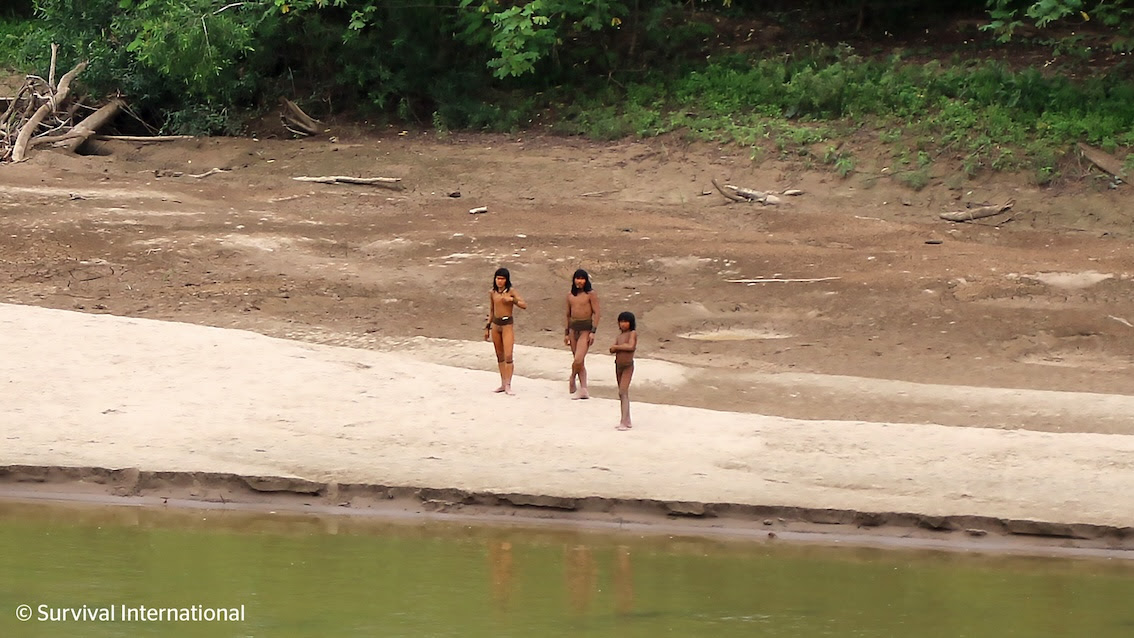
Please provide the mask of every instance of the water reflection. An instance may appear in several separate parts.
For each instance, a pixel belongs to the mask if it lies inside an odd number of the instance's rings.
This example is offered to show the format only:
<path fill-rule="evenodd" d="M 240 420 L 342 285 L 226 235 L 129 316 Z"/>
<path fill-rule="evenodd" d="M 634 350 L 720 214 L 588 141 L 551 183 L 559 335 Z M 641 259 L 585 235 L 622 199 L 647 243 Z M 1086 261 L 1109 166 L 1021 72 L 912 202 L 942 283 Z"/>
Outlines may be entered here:
<path fill-rule="evenodd" d="M 493 600 L 498 611 L 506 613 L 510 610 L 513 593 L 514 581 L 512 544 L 505 540 L 489 540 L 488 545 L 488 554 L 491 566 Z"/>
<path fill-rule="evenodd" d="M 577 616 L 585 616 L 589 611 L 597 580 L 597 570 L 590 548 L 585 545 L 565 546 L 564 576 L 571 610 Z"/>
<path fill-rule="evenodd" d="M 1134 637 L 1134 561 L 1066 560 L 654 537 L 542 529 L 499 528 L 452 523 L 417 523 L 225 511 L 160 511 L 139 509 L 0 504 L 0 636 L 172 636 L 187 635 L 280 636 L 343 635 L 420 636 L 586 636 L 595 638 L 646 636 L 833 636 L 955 638 L 1049 638 L 1084 635 L 1100 638 Z M 239 626 L 89 624 L 65 627 L 15 621 L 12 607 L 26 601 L 71 605 L 114 603 L 247 605 L 247 621 Z"/>

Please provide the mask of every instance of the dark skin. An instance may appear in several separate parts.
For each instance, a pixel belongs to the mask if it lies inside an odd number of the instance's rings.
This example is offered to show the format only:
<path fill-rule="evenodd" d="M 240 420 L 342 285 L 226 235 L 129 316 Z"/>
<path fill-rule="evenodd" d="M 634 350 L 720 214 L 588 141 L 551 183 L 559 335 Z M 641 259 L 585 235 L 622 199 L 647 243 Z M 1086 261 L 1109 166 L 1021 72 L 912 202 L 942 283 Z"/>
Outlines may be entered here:
<path fill-rule="evenodd" d="M 593 345 L 595 336 L 594 331 L 581 330 L 583 331 L 571 330 L 571 321 L 590 320 L 596 329 L 599 324 L 600 313 L 598 295 L 593 291 L 567 295 L 566 324 L 564 343 L 570 347 L 574 355 L 569 383 L 570 393 L 576 393 L 576 378 L 578 381 L 579 399 L 589 398 L 585 365 L 585 358 L 590 346 Z M 581 291 L 588 282 L 584 277 L 574 278 L 575 287 Z"/>
<path fill-rule="evenodd" d="M 486 323 L 484 340 L 493 342 L 498 362 L 501 379 L 501 385 L 494 391 L 512 394 L 511 384 L 514 368 L 513 358 L 514 336 L 513 325 L 498 325 L 491 322 L 494 317 L 511 317 L 515 307 L 526 310 L 527 304 L 514 287 L 506 290 L 507 278 L 498 275 L 495 279 L 496 288 L 490 291 L 490 308 Z"/>
<path fill-rule="evenodd" d="M 616 374 L 618 386 L 622 417 L 617 429 L 624 430 L 632 428 L 629 407 L 629 388 L 634 370 L 634 354 L 636 350 L 637 334 L 635 330 L 630 330 L 630 321 L 622 320 L 618 322 L 620 333 L 617 337 L 615 343 L 610 348 L 609 352 L 615 355 Z"/>

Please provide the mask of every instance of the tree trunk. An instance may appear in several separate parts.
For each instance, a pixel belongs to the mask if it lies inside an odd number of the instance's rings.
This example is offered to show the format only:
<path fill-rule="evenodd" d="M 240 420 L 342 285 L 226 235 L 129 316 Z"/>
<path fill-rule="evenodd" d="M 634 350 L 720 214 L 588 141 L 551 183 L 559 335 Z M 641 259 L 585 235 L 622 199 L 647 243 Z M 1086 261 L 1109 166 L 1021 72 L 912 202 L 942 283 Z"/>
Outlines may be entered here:
<path fill-rule="evenodd" d="M 74 152 L 103 126 L 117 115 L 124 103 L 120 98 L 114 98 L 72 128 L 72 132 L 78 134 L 61 145 L 69 151 Z"/>

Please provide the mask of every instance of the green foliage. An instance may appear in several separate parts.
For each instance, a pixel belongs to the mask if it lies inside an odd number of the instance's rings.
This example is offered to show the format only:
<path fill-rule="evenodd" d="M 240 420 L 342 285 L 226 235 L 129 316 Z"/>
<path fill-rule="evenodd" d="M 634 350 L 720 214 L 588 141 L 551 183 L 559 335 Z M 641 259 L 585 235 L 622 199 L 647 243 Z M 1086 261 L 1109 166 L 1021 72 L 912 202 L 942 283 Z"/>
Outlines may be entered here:
<path fill-rule="evenodd" d="M 34 25 L 30 22 L 25 20 L 7 19 L 0 18 L 0 66 L 22 69 L 29 68 L 31 61 L 28 56 L 25 44 L 34 31 Z"/>
<path fill-rule="evenodd" d="M 901 183 L 915 191 L 919 191 L 925 188 L 929 184 L 931 177 L 928 167 L 922 167 L 915 170 L 903 171 L 896 174 L 895 178 Z"/>
<path fill-rule="evenodd" d="M 228 6 L 211 0 L 41 0 L 37 3 L 39 44 L 42 48 L 35 54 L 39 65 L 45 67 L 48 40 L 60 43 L 60 67 L 70 67 L 84 59 L 91 62 L 81 81 L 95 93 L 124 93 L 138 111 L 147 115 L 160 113 L 164 124 L 179 131 L 234 132 L 231 110 L 251 103 L 255 99 L 257 85 L 243 73 L 248 54 L 253 50 L 256 26 L 262 17 L 245 4 Z M 199 117 L 199 126 L 189 122 Z M 223 122 L 225 128 L 213 128 Z"/>
<path fill-rule="evenodd" d="M 1082 0 L 1041 0 L 1037 2 L 1021 2 L 1017 0 L 988 0 L 987 5 L 991 20 L 985 28 L 995 33 L 1002 42 L 1010 41 L 1021 26 L 1029 23 L 1041 28 L 1060 23 L 1091 23 L 1102 27 L 1116 35 L 1111 43 L 1116 51 L 1134 51 L 1134 3 L 1127 0 L 1098 0 L 1089 3 Z M 1072 33 L 1050 41 L 1056 49 L 1073 50 L 1077 48 L 1075 40 L 1082 38 L 1079 34 Z"/>
<path fill-rule="evenodd" d="M 164 2 L 157 0 L 119 0 L 118 7 L 122 10 L 111 23 L 113 33 L 133 36 L 124 49 L 138 65 L 156 71 L 158 75 L 194 96 L 198 96 L 208 101 L 221 101 L 230 97 L 231 88 L 226 80 L 232 81 L 233 70 L 253 48 L 253 21 L 237 7 L 227 10 L 218 9 L 211 0 L 184 0 L 177 2 Z"/>
<path fill-rule="evenodd" d="M 832 165 L 839 176 L 845 178 L 855 171 L 855 161 L 853 156 L 849 153 L 835 146 L 826 146 L 822 160 L 826 164 Z"/>
<path fill-rule="evenodd" d="M 895 128 L 884 130 L 879 132 L 879 140 L 885 144 L 893 144 L 902 139 L 902 133 L 901 129 Z"/>
<path fill-rule="evenodd" d="M 401 119 L 445 131 L 467 129 L 514 131 L 542 121 L 558 132 L 607 139 L 676 133 L 687 139 L 745 146 L 755 159 L 773 154 L 827 164 L 845 176 L 855 171 L 849 144 L 833 154 L 818 150 L 867 122 L 881 142 L 894 145 L 903 173 L 927 172 L 933 162 L 956 162 L 968 176 L 987 170 L 1037 170 L 1037 182 L 1054 178 L 1066 149 L 1079 140 L 1113 151 L 1134 147 L 1134 85 L 1127 65 L 1104 75 L 1063 76 L 1053 68 L 1016 70 L 996 62 L 912 62 L 902 53 L 865 56 L 849 45 L 799 47 L 789 52 L 709 53 L 707 43 L 755 5 L 716 0 L 637 2 L 598 0 L 384 0 L 264 0 L 242 3 L 208 0 L 38 0 L 35 23 L 0 22 L 0 42 L 8 63 L 43 74 L 52 40 L 61 43 L 60 69 L 91 59 L 80 81 L 93 94 L 125 93 L 134 111 L 174 132 L 235 132 L 246 113 L 271 108 L 281 94 L 296 100 L 310 113 Z M 988 7 L 1017 22 L 1080 20 L 1071 0 L 1051 0 L 1031 14 L 1032 3 L 993 0 Z M 1128 0 L 1105 0 L 1088 10 L 1092 22 L 1110 24 L 1110 16 L 1130 17 Z M 1080 42 L 1064 40 L 1065 54 L 1077 54 Z"/>

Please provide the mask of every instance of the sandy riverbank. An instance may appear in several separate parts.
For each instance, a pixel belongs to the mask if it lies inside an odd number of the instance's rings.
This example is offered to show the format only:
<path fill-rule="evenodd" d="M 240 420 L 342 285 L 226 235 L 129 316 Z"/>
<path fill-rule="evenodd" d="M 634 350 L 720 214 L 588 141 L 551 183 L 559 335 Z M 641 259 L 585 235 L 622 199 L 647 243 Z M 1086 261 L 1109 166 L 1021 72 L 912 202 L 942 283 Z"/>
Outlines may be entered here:
<path fill-rule="evenodd" d="M 296 494 L 328 504 L 361 507 L 393 490 L 452 508 L 498 506 L 536 508 L 545 515 L 647 511 L 699 520 L 775 519 L 775 525 L 831 523 L 854 527 L 955 531 L 984 526 L 989 532 L 1064 537 L 1126 549 L 1134 547 L 1134 437 L 1109 434 L 1014 431 L 929 424 L 798 420 L 658 404 L 634 404 L 635 429 L 617 432 L 618 402 L 606 398 L 570 401 L 563 381 L 537 378 L 566 360 L 564 352 L 526 347 L 517 354 L 516 396 L 495 395 L 496 373 L 433 363 L 444 343 L 429 348 L 430 356 L 326 346 L 275 339 L 248 332 L 0 304 L 4 404 L 0 409 L 0 496 L 36 485 L 73 483 L 76 490 L 147 496 L 179 484 L 178 496 L 208 500 L 240 500 L 242 493 Z M 673 363 L 640 359 L 635 385 L 687 384 L 687 373 Z M 613 384 L 610 357 L 594 356 L 590 362 L 598 389 Z M 1039 392 L 1045 400 L 1092 403 L 1095 395 Z M 490 345 L 477 344 L 491 367 Z M 107 468 L 111 472 L 41 468 Z"/>

